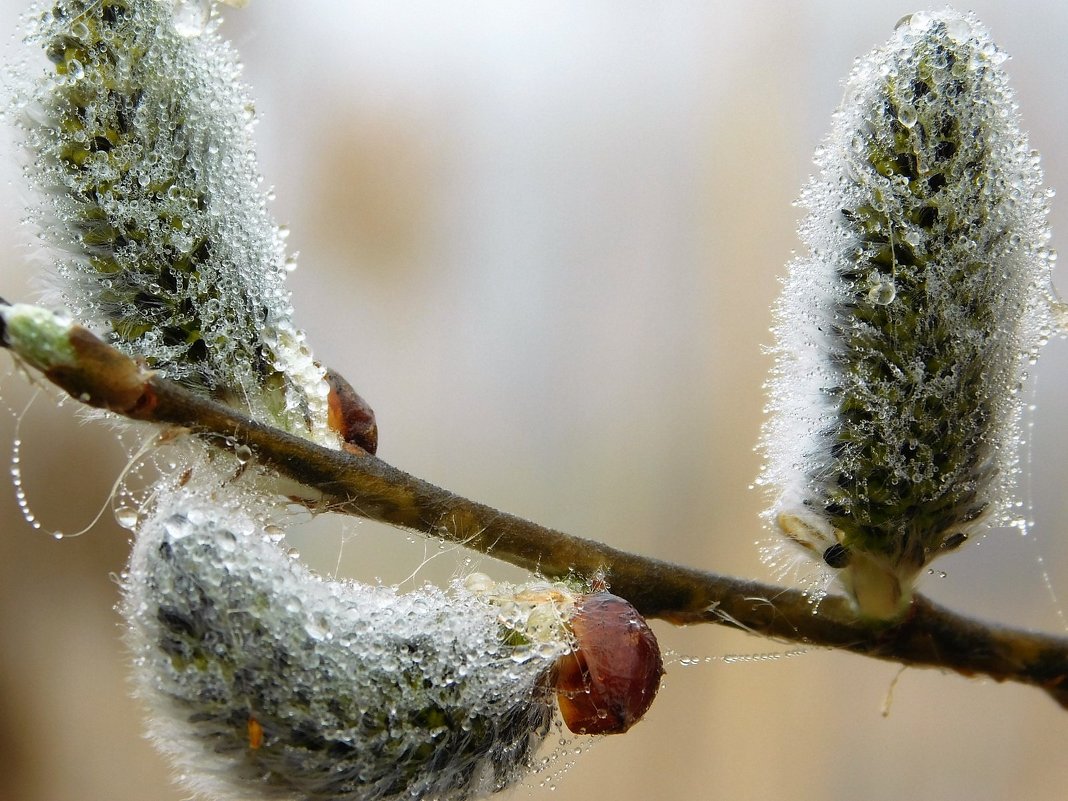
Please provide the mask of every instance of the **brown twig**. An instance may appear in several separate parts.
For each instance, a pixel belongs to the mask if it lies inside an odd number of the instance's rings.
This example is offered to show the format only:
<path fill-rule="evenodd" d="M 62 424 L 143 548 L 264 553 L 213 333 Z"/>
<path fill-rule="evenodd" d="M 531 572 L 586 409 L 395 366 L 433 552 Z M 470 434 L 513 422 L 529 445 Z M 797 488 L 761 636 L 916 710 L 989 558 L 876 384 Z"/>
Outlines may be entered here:
<path fill-rule="evenodd" d="M 799 591 L 693 569 L 626 552 L 540 526 L 457 495 L 394 468 L 372 455 L 329 449 L 254 421 L 241 413 L 147 371 L 78 325 L 57 329 L 61 347 L 43 347 L 12 331 L 10 310 L 32 308 L 0 306 L 0 335 L 5 345 L 76 399 L 130 418 L 187 428 L 221 447 L 249 446 L 263 464 L 322 493 L 330 508 L 440 537 L 552 578 L 603 573 L 610 579 L 613 592 L 629 600 L 642 614 L 679 624 L 718 623 L 779 640 L 839 649 L 907 665 L 948 669 L 967 676 L 984 675 L 997 680 L 1030 684 L 1046 690 L 1059 704 L 1068 708 L 1068 640 L 969 619 L 917 596 L 902 621 L 878 624 L 858 619 L 845 599 L 828 596 L 814 612 L 809 598 Z"/>

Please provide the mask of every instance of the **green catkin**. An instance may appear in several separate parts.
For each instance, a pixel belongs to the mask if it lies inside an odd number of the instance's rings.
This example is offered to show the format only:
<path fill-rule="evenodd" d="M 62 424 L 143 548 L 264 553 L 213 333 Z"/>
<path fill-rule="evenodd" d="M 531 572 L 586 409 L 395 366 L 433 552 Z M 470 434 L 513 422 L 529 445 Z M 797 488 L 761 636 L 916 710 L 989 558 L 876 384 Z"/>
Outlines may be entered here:
<path fill-rule="evenodd" d="M 888 43 L 857 62 L 829 137 L 816 153 L 818 171 L 801 196 L 809 214 L 799 229 L 810 253 L 793 261 L 777 311 L 777 364 L 770 385 L 772 415 L 763 437 L 767 460 L 761 480 L 779 491 L 768 517 L 782 535 L 832 570 L 863 615 L 891 619 L 907 608 L 915 578 L 932 559 L 960 545 L 988 522 L 1006 522 L 1016 470 L 1021 372 L 1053 330 L 1047 199 L 1038 158 L 1021 132 L 1015 103 L 1001 66 L 1005 58 L 973 16 L 948 9 L 904 18 Z"/>
<path fill-rule="evenodd" d="M 333 440 L 325 430 L 327 385 L 292 318 L 285 278 L 288 264 L 281 233 L 269 215 L 252 145 L 253 111 L 234 55 L 214 30 L 216 22 L 205 3 L 156 0 L 59 0 L 36 14 L 29 40 L 48 56 L 49 70 L 24 99 L 22 123 L 33 160 L 26 172 L 44 196 L 38 215 L 44 238 L 67 253 L 58 264 L 60 301 L 77 320 L 92 326 L 114 344 L 164 374 L 250 412 L 256 418 L 325 443 Z"/>

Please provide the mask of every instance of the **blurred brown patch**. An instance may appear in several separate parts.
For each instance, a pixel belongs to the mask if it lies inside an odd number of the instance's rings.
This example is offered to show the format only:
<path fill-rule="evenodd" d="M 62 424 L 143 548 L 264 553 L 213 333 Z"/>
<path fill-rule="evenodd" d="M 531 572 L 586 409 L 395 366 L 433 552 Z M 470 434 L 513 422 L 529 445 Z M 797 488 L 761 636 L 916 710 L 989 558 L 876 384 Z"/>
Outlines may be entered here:
<path fill-rule="evenodd" d="M 360 262 L 361 273 L 373 278 L 378 271 L 394 276 L 398 268 L 420 263 L 432 225 L 435 190 L 440 184 L 439 175 L 441 142 L 426 121 L 394 108 L 352 107 L 350 100 L 333 105 L 339 112 L 331 125 L 321 130 L 321 138 L 313 147 L 315 162 L 309 174 L 317 189 L 300 225 L 303 233 L 329 252 L 347 254 L 347 260 Z"/>

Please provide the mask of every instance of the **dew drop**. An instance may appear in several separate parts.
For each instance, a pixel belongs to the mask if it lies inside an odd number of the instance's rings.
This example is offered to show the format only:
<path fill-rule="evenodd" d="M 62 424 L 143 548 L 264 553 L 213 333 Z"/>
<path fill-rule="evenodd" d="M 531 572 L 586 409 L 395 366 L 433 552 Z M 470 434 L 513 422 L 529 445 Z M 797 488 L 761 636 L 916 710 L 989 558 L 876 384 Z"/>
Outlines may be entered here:
<path fill-rule="evenodd" d="M 42 526 L 30 507 L 23 482 L 21 466 L 21 453 L 22 441 L 17 435 L 13 440 L 10 473 L 15 492 L 16 501 L 23 519 L 35 530 L 40 530 Z"/>
<path fill-rule="evenodd" d="M 868 298 L 870 302 L 876 305 L 887 305 L 894 301 L 896 294 L 896 287 L 892 281 L 882 281 L 872 286 L 868 293 Z"/>
<path fill-rule="evenodd" d="M 175 0 L 174 5 L 173 18 L 174 28 L 179 35 L 188 38 L 200 36 L 206 29 L 210 17 L 211 5 L 210 0 Z"/>
<path fill-rule="evenodd" d="M 139 517 L 137 510 L 130 507 L 123 506 L 115 509 L 115 518 L 119 525 L 129 530 L 134 530 L 138 521 Z"/>

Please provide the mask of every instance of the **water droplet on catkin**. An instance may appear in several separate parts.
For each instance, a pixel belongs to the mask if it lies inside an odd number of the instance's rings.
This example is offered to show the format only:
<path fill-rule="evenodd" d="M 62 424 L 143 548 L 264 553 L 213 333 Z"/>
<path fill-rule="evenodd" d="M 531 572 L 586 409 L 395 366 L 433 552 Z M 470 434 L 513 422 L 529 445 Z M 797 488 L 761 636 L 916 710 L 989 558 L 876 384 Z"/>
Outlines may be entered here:
<path fill-rule="evenodd" d="M 891 281 L 882 281 L 872 286 L 868 293 L 868 298 L 870 302 L 876 305 L 887 305 L 893 302 L 896 297 L 896 285 Z"/>
<path fill-rule="evenodd" d="M 182 36 L 188 38 L 200 36 L 206 29 L 211 15 L 211 0 L 174 0 L 174 26 L 177 33 Z"/>

